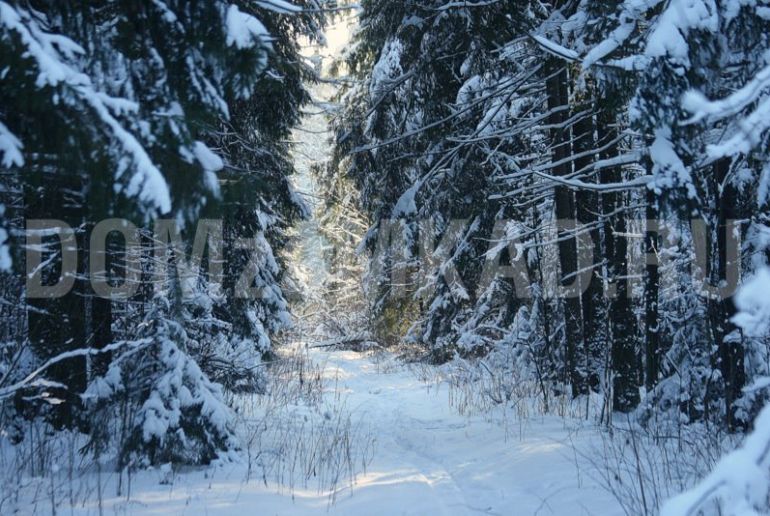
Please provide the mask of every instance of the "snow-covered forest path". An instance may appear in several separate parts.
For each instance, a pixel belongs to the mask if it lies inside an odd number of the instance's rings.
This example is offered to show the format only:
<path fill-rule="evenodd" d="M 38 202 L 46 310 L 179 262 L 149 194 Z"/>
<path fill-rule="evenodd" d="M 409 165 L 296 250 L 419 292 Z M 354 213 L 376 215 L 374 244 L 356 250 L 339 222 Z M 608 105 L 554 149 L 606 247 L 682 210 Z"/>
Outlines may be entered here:
<path fill-rule="evenodd" d="M 450 393 L 446 384 L 424 381 L 417 370 L 402 363 L 388 352 L 374 355 L 312 347 L 314 341 L 294 344 L 309 347 L 309 359 L 322 368 L 328 397 L 339 397 L 352 418 L 374 443 L 372 461 L 363 473 L 357 475 L 354 486 L 341 487 L 334 497 L 335 503 L 327 508 L 331 514 L 368 515 L 451 515 L 474 514 L 522 515 L 541 514 L 614 514 L 615 501 L 576 465 L 587 466 L 585 460 L 576 460 L 574 444 L 588 453 L 591 431 L 575 433 L 569 422 L 557 417 L 519 422 L 462 416 L 450 403 Z M 320 192 L 315 188 L 311 167 L 327 158 L 330 150 L 328 119 L 318 107 L 305 117 L 295 134 L 295 185 L 314 209 L 318 209 Z M 321 302 L 319 289 L 323 288 L 324 263 L 322 247 L 326 244 L 318 229 L 318 221 L 312 219 L 300 225 L 298 251 L 295 256 L 296 273 L 303 282 L 311 304 Z M 320 500 L 317 494 L 295 493 L 292 514 L 317 513 L 319 504 L 328 504 L 328 493 Z M 310 89 L 321 107 L 332 98 L 333 86 L 322 84 Z M 339 26 L 331 32 L 338 53 L 343 47 L 339 34 Z M 298 334 L 312 333 L 314 328 L 304 328 Z"/>
<path fill-rule="evenodd" d="M 130 502 L 119 497 L 103 501 L 108 513 L 219 515 L 250 514 L 297 516 L 326 514 L 350 516 L 437 515 L 472 515 L 483 514 L 513 516 L 548 515 L 622 515 L 616 501 L 592 479 L 590 462 L 582 456 L 598 445 L 595 430 L 556 416 L 503 420 L 481 415 L 462 416 L 450 405 L 450 392 L 446 384 L 423 381 L 420 369 L 405 364 L 389 352 L 373 354 L 310 348 L 305 355 L 319 367 L 325 380 L 322 407 L 343 407 L 362 440 L 351 443 L 353 457 L 359 457 L 360 447 L 371 445 L 371 460 L 363 471 L 359 462 L 353 486 L 341 479 L 335 492 L 319 490 L 312 479 L 306 487 L 301 480 L 292 488 L 269 477 L 265 485 L 258 470 L 247 472 L 247 464 L 232 464 L 213 469 L 183 472 L 160 484 L 161 471 L 136 479 Z M 95 514 L 94 505 L 74 514 Z M 299 434 L 297 438 L 309 441 L 311 436 Z M 299 410 L 294 420 L 303 418 Z"/>
<path fill-rule="evenodd" d="M 262 444 L 250 444 L 251 453 L 244 463 L 228 464 L 209 470 L 191 470 L 164 479 L 164 472 L 151 472 L 135 480 L 129 502 L 123 497 L 107 498 L 103 505 L 116 513 L 145 514 L 216 514 L 313 515 L 324 514 L 358 516 L 427 515 L 610 515 L 623 514 L 614 499 L 592 478 L 591 451 L 602 445 L 592 424 L 554 416 L 529 415 L 518 419 L 513 408 L 482 414 L 462 415 L 452 401 L 453 392 L 446 382 L 437 380 L 439 371 L 432 366 L 411 366 L 389 351 L 359 352 L 317 346 L 319 338 L 300 316 L 293 343 L 282 351 L 298 353 L 321 374 L 323 394 L 316 406 L 292 405 L 278 407 L 279 414 L 264 414 L 264 407 L 249 413 L 250 400 L 244 398 L 239 415 L 244 436 L 260 434 L 263 418 L 282 430 L 268 436 Z M 318 438 L 318 420 L 339 418 L 349 417 L 353 433 L 330 434 L 333 440 L 352 439 L 346 446 L 354 476 L 352 484 L 346 477 L 352 471 L 344 470 L 328 491 L 328 471 L 313 471 L 309 478 L 302 478 L 303 459 L 294 448 L 304 446 L 313 449 Z M 329 153 L 328 123 L 321 110 L 311 110 L 295 134 L 296 189 L 306 196 L 311 209 L 319 204 L 310 168 Z M 322 302 L 325 242 L 314 218 L 300 225 L 294 267 L 310 305 Z M 281 456 L 279 469 L 263 472 L 262 455 Z M 315 98 L 328 102 L 332 88 L 325 84 L 314 88 Z M 321 446 L 315 453 L 338 453 L 342 446 Z M 90 504 L 81 513 L 93 514 L 96 508 Z M 296 370 L 289 373 L 296 381 Z M 347 460 L 334 457 L 330 462 Z"/>
<path fill-rule="evenodd" d="M 587 461 L 579 456 L 580 471 L 576 464 L 575 448 L 589 454 L 595 434 L 588 429 L 579 431 L 566 420 L 556 417 L 534 418 L 521 422 L 510 420 L 506 422 L 479 416 L 462 416 L 450 404 L 450 391 L 446 385 L 423 381 L 417 371 L 401 363 L 391 354 L 380 355 L 376 360 L 352 351 L 311 350 L 311 358 L 322 365 L 329 386 L 346 398 L 345 405 L 360 422 L 367 425 L 375 442 L 373 460 L 364 473 L 359 475 L 353 488 L 339 493 L 330 513 L 350 515 L 371 514 L 456 515 L 461 514 L 540 515 L 621 514 L 614 501 L 591 477 Z"/>

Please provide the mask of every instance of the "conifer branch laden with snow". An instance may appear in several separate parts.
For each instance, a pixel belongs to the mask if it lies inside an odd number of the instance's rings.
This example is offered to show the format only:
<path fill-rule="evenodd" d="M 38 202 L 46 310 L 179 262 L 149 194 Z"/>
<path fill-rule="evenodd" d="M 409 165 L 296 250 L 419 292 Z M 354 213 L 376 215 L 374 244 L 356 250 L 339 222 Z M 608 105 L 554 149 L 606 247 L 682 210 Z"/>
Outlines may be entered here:
<path fill-rule="evenodd" d="M 168 462 L 198 464 L 233 455 L 240 447 L 222 385 L 232 392 L 261 392 L 264 387 L 262 360 L 271 356 L 274 336 L 291 324 L 281 284 L 285 270 L 281 251 L 287 244 L 289 227 L 306 212 L 287 179 L 293 171 L 287 139 L 309 97 L 305 84 L 312 74 L 300 58 L 300 37 L 319 42 L 326 17 L 318 1 L 223 2 L 215 0 L 191 3 L 168 0 L 134 3 L 96 2 L 74 5 L 53 2 L 29 3 L 10 1 L 0 2 L 0 52 L 3 56 L 0 122 L 0 265 L 4 300 L 19 306 L 11 314 L 15 340 L 2 346 L 3 418 L 42 417 L 56 426 L 88 430 L 101 419 L 88 450 L 96 456 L 116 450 L 121 467 L 133 468 Z M 25 266 L 26 220 L 56 220 L 71 228 L 64 243 L 55 231 L 38 235 L 41 258 L 37 277 L 50 283 L 59 271 L 74 278 L 63 297 L 34 297 L 14 278 Z M 188 262 L 187 255 L 197 253 L 197 228 L 203 218 L 220 220 L 218 235 L 209 235 L 207 259 Z M 130 233 L 123 249 L 106 235 L 101 249 L 93 244 L 100 221 L 124 219 L 119 232 Z M 106 286 L 132 281 L 130 299 L 101 297 L 91 286 L 94 278 L 106 278 Z M 162 216 L 173 228 L 163 239 L 139 227 Z M 154 273 L 171 268 L 182 272 L 174 284 L 162 285 Z M 221 278 L 210 277 L 212 256 L 223 262 Z M 237 280 L 250 267 L 255 283 L 243 286 Z M 73 271 L 64 270 L 64 255 L 75 256 Z M 128 240 L 144 248 L 134 258 Z M 238 295 L 242 290 L 261 291 L 265 295 Z M 46 396 L 32 395 L 33 385 Z M 187 270 L 190 262 L 203 270 Z M 99 262 L 107 271 L 94 270 Z"/>

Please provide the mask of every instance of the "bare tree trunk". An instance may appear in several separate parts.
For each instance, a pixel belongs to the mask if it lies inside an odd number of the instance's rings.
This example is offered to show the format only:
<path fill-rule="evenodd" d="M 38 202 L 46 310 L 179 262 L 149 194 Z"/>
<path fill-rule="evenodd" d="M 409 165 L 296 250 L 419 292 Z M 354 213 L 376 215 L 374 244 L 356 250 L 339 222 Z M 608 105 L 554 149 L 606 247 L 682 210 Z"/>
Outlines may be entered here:
<path fill-rule="evenodd" d="M 605 320 L 606 316 L 606 307 L 603 296 L 603 286 L 600 274 L 602 270 L 602 249 L 599 213 L 599 195 L 595 192 L 585 190 L 577 192 L 577 216 L 580 224 L 591 227 L 587 231 L 590 248 L 585 254 L 591 257 L 591 263 L 582 264 L 582 267 L 593 266 L 591 273 L 581 295 L 583 323 L 583 359 L 580 364 L 583 380 L 582 393 L 586 393 L 590 390 L 597 391 L 601 383 L 603 365 L 604 347 L 607 340 Z M 577 155 L 595 149 L 594 124 L 593 113 L 578 121 L 574 127 L 574 150 Z M 575 160 L 575 170 L 583 170 L 590 166 L 594 159 L 594 155 L 589 154 Z M 594 182 L 594 177 L 585 180 Z"/>
<path fill-rule="evenodd" d="M 69 274 L 76 272 L 77 278 L 72 289 L 62 297 L 27 299 L 27 320 L 29 341 L 35 354 L 42 361 L 57 355 L 83 346 L 87 339 L 86 334 L 84 296 L 86 287 L 83 255 L 86 238 L 82 227 L 84 198 L 82 183 L 77 176 L 60 173 L 55 164 L 51 165 L 41 164 L 34 168 L 34 173 L 40 174 L 40 181 L 46 187 L 26 189 L 25 214 L 26 219 L 53 219 L 65 221 L 75 232 L 76 246 L 78 254 L 77 271 L 61 271 L 61 243 L 54 238 L 43 240 L 53 252 L 59 253 L 43 271 L 43 280 L 45 285 L 55 284 L 57 278 L 65 272 Z M 54 388 L 50 391 L 64 402 L 52 406 L 48 412 L 51 422 L 58 427 L 72 427 L 76 422 L 76 414 L 81 402 L 79 395 L 86 388 L 86 361 L 82 356 L 61 361 L 47 369 L 47 379 L 60 383 L 67 388 Z M 46 253 L 43 260 L 50 256 Z"/>
<path fill-rule="evenodd" d="M 738 408 L 735 403 L 740 397 L 746 381 L 744 365 L 744 344 L 741 330 L 731 321 L 736 312 L 733 293 L 728 295 L 712 297 L 709 304 L 710 319 L 718 355 L 717 359 L 724 383 L 725 410 L 728 428 L 732 431 L 744 429 L 747 422 L 738 417 Z M 740 267 L 740 240 L 735 238 L 732 231 L 738 231 L 738 227 L 730 224 L 740 218 L 738 207 L 738 193 L 734 185 L 727 181 L 730 165 L 729 159 L 721 159 L 714 164 L 713 175 L 716 181 L 716 193 L 722 190 L 717 202 L 716 252 L 714 258 L 717 262 L 711 272 L 713 286 L 730 282 L 730 273 Z"/>

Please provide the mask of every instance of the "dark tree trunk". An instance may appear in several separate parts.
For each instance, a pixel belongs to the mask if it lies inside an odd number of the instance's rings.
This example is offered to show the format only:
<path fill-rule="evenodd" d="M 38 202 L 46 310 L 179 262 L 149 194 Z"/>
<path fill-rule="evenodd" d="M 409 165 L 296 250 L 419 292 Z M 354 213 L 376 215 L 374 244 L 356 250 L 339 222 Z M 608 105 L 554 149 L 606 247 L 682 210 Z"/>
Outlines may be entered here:
<path fill-rule="evenodd" d="M 709 306 L 710 318 L 717 351 L 717 359 L 724 383 L 725 410 L 728 428 L 732 431 L 744 429 L 748 422 L 739 417 L 736 402 L 740 397 L 746 381 L 744 365 L 744 345 L 741 330 L 731 321 L 736 312 L 733 296 L 734 292 L 730 291 L 710 298 Z M 731 284 L 730 277 L 740 266 L 740 241 L 733 237 L 732 233 L 737 230 L 734 222 L 740 218 L 738 206 L 738 193 L 733 185 L 727 180 L 731 161 L 723 158 L 714 164 L 713 174 L 716 181 L 717 193 L 722 186 L 721 196 L 717 198 L 716 257 L 716 266 L 711 266 L 712 285 Z"/>
<path fill-rule="evenodd" d="M 85 296 L 84 305 L 87 326 L 85 330 L 87 338 L 86 347 L 102 349 L 113 341 L 112 325 L 112 300 L 99 297 L 94 291 L 89 281 L 85 286 Z M 108 241 L 106 246 L 105 267 L 109 273 L 110 269 L 116 276 L 126 278 L 130 277 L 122 266 L 114 267 L 115 257 L 125 252 L 113 242 Z M 89 361 L 91 365 L 90 369 L 86 371 L 89 381 L 93 376 L 106 374 L 112 358 L 110 352 L 92 356 Z M 98 220 L 87 224 L 89 229 L 87 242 L 90 242 L 90 234 Z M 91 255 L 91 249 L 84 248 L 83 253 L 90 261 Z M 90 270 L 89 264 L 84 264 L 85 270 Z M 124 281 L 120 279 L 116 281 Z"/>
<path fill-rule="evenodd" d="M 590 261 L 585 260 L 580 262 L 580 267 L 592 266 L 590 276 L 586 275 L 587 284 L 583 286 L 581 298 L 583 322 L 583 340 L 584 344 L 583 357 L 579 366 L 583 381 L 581 392 L 586 393 L 590 390 L 597 391 L 601 383 L 605 342 L 607 341 L 605 318 L 606 318 L 606 309 L 603 296 L 603 285 L 601 280 L 602 260 L 602 251 L 599 214 L 599 196 L 596 192 L 584 190 L 577 193 L 577 216 L 580 224 L 587 226 L 586 235 L 581 238 L 581 242 L 591 247 L 580 250 Z M 588 115 L 574 125 L 574 153 L 579 154 L 595 148 L 594 126 L 593 115 Z M 576 171 L 587 169 L 593 162 L 595 157 L 589 154 L 574 161 Z M 595 176 L 591 176 L 587 181 L 595 180 Z"/>
<path fill-rule="evenodd" d="M 25 193 L 25 219 L 51 219 L 63 221 L 74 230 L 77 255 L 76 271 L 65 271 L 76 274 L 74 285 L 63 297 L 28 299 L 26 314 L 29 340 L 33 350 L 41 362 L 63 353 L 84 348 L 102 349 L 112 341 L 112 300 L 97 297 L 91 285 L 89 268 L 91 231 L 106 210 L 101 206 L 107 202 L 111 193 L 111 185 L 97 185 L 93 179 L 78 173 L 73 173 L 60 163 L 43 163 L 32 166 L 32 180 Z M 64 402 L 48 407 L 50 422 L 59 427 L 79 426 L 83 431 L 89 431 L 80 415 L 82 404 L 81 395 L 87 387 L 90 375 L 104 374 L 111 358 L 106 354 L 88 357 L 80 356 L 58 362 L 45 371 L 45 378 L 61 384 L 66 387 L 49 389 L 52 395 Z M 63 271 L 60 253 L 44 271 L 44 284 L 53 284 Z M 44 242 L 57 253 L 61 252 L 61 242 L 55 238 L 45 238 Z M 105 263 L 109 269 L 115 249 L 114 245 L 106 247 Z"/>
<path fill-rule="evenodd" d="M 647 193 L 646 218 L 649 224 L 653 224 L 653 227 L 648 227 L 645 236 L 645 251 L 648 257 L 648 261 L 646 265 L 645 284 L 645 386 L 648 392 L 652 390 L 657 383 L 660 369 L 660 361 L 659 306 L 659 261 L 657 257 L 660 245 L 660 237 L 657 228 L 659 213 L 656 195 L 651 189 Z"/>
<path fill-rule="evenodd" d="M 611 343 L 610 357 L 612 377 L 613 401 L 614 410 L 629 412 L 638 405 L 640 398 L 637 382 L 637 323 L 631 305 L 628 277 L 628 251 L 626 214 L 621 211 L 627 200 L 625 194 L 618 192 L 610 192 L 602 194 L 602 208 L 604 215 L 604 248 L 608 263 L 607 270 L 609 291 L 609 323 Z M 606 145 L 617 137 L 616 121 L 612 111 L 602 110 L 599 117 L 597 132 L 601 146 Z M 621 167 L 611 167 L 601 170 L 600 179 L 604 184 L 621 182 L 622 178 Z M 603 159 L 618 156 L 617 146 L 612 146 L 601 154 Z"/>
<path fill-rule="evenodd" d="M 555 168 L 554 175 L 567 176 L 572 171 L 568 158 L 571 152 L 569 131 L 566 125 L 569 112 L 568 75 L 563 63 L 557 59 L 550 58 L 545 68 L 547 76 L 546 86 L 547 94 L 547 106 L 551 113 L 548 122 L 551 126 L 551 150 L 553 162 L 563 162 Z M 565 328 L 565 381 L 571 384 L 573 395 L 577 395 L 582 389 L 583 379 L 578 370 L 576 351 L 583 348 L 583 331 L 581 317 L 580 294 L 579 289 L 572 288 L 565 292 L 563 301 Z M 561 271 L 561 286 L 566 287 L 576 283 L 577 263 L 577 239 L 565 237 L 572 229 L 562 226 L 558 230 L 559 240 L 559 256 Z M 555 191 L 555 218 L 563 224 L 576 221 L 575 197 L 571 190 L 563 186 L 556 186 Z"/>
<path fill-rule="evenodd" d="M 42 176 L 45 186 L 26 191 L 25 219 L 56 219 L 64 221 L 75 231 L 78 251 L 77 270 L 77 279 L 72 289 L 62 297 L 27 299 L 27 321 L 30 344 L 41 362 L 60 354 L 84 346 L 87 339 L 84 301 L 86 290 L 84 262 L 82 258 L 86 238 L 82 229 L 83 207 L 82 184 L 77 177 L 59 172 L 53 167 L 42 166 L 36 172 Z M 50 367 L 45 374 L 46 379 L 67 387 L 48 389 L 55 398 L 62 399 L 63 403 L 51 405 L 50 421 L 57 427 L 70 427 L 75 423 L 76 414 L 81 402 L 79 396 L 86 388 L 86 359 L 81 357 L 64 360 Z M 54 284 L 61 273 L 61 253 L 42 272 L 44 284 Z M 57 253 L 61 252 L 61 243 L 54 238 L 46 238 L 42 241 Z M 47 256 L 44 252 L 43 263 Z"/>

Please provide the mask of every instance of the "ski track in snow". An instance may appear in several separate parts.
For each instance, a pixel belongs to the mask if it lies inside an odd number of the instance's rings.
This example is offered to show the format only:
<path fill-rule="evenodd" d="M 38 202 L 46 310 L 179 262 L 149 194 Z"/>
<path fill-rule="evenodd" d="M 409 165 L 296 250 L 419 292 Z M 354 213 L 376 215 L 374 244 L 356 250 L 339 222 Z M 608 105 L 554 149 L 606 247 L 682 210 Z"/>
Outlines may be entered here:
<path fill-rule="evenodd" d="M 520 437 L 517 426 L 506 431 L 501 423 L 488 422 L 482 417 L 463 417 L 450 406 L 446 386 L 426 385 L 403 366 L 391 364 L 392 372 L 378 372 L 376 364 L 352 352 L 333 352 L 328 355 L 326 367 L 339 370 L 348 397 L 348 407 L 361 417 L 374 423 L 372 427 L 377 440 L 377 452 L 365 475 L 360 477 L 349 499 L 341 498 L 332 512 L 343 514 L 359 514 L 349 504 L 358 498 L 366 503 L 360 508 L 371 514 L 621 514 L 611 497 L 581 471 L 579 480 L 572 447 L 564 420 L 555 417 L 528 421 Z M 587 429 L 575 437 L 577 446 L 595 435 Z"/>
<path fill-rule="evenodd" d="M 569 421 L 554 417 L 528 419 L 521 431 L 517 422 L 510 423 L 508 433 L 500 422 L 491 422 L 480 416 L 462 417 L 450 406 L 446 387 L 423 383 L 414 373 L 391 357 L 385 372 L 367 356 L 348 351 L 312 351 L 311 358 L 324 367 L 327 395 L 334 396 L 340 392 L 354 421 L 368 425 L 376 442 L 373 460 L 364 473 L 359 473 L 352 488 L 344 484 L 338 488 L 335 504 L 330 503 L 330 493 L 311 488 L 291 490 L 271 483 L 265 486 L 258 472 L 246 483 L 246 465 L 229 465 L 212 470 L 187 472 L 177 476 L 172 486 L 158 485 L 158 473 L 145 474 L 135 480 L 130 503 L 122 499 L 105 500 L 106 513 L 238 515 L 242 514 L 283 515 L 331 514 L 336 515 L 537 515 L 623 514 L 614 500 L 591 479 L 589 464 L 582 464 L 578 472 L 570 439 Z M 572 435 L 572 441 L 586 452 L 597 435 L 589 426 Z M 95 514 L 91 506 L 73 514 Z"/>

